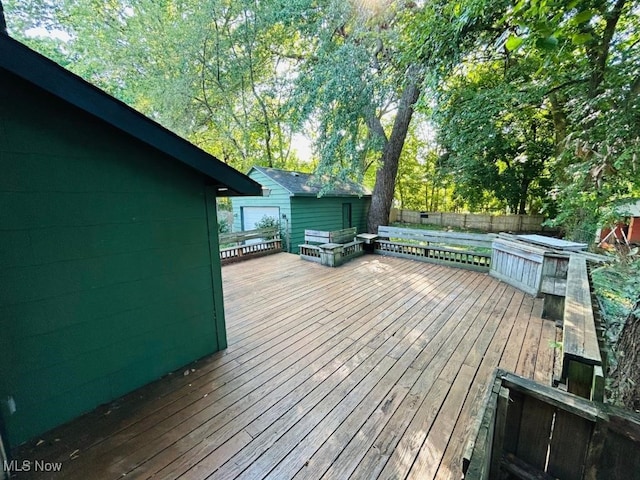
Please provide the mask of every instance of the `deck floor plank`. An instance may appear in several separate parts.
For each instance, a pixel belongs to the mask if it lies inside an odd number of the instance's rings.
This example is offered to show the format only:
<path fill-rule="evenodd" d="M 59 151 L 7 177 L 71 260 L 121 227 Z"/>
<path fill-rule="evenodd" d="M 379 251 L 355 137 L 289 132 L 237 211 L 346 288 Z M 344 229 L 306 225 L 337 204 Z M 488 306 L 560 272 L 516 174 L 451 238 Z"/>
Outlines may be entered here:
<path fill-rule="evenodd" d="M 459 478 L 461 453 L 491 374 L 497 365 L 546 383 L 552 379 L 554 323 L 541 319 L 541 302 L 481 273 L 390 257 L 364 255 L 338 268 L 329 268 L 283 253 L 232 264 L 223 268 L 225 306 L 229 347 L 43 436 L 44 443 L 26 445 L 13 452 L 16 458 L 64 461 L 61 472 L 45 478 L 86 479 L 88 471 L 95 479 L 140 478 L 228 479 Z M 38 478 L 35 472 L 23 472 L 16 478 Z"/>

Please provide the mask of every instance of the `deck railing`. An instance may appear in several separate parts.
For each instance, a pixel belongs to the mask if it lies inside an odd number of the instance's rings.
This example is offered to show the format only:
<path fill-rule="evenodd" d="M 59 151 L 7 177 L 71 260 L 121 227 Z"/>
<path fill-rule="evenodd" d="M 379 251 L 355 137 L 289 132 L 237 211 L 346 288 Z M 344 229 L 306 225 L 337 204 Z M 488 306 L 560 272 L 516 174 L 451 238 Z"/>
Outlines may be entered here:
<path fill-rule="evenodd" d="M 464 480 L 500 479 L 505 478 L 582 480 L 587 479 L 617 480 L 637 478 L 640 468 L 640 415 L 589 400 L 543 385 L 508 372 L 498 370 L 486 396 L 483 411 L 479 414 L 463 456 Z"/>
<path fill-rule="evenodd" d="M 429 245 L 415 245 L 382 240 L 376 241 L 376 253 L 438 263 L 450 266 L 458 266 L 464 268 L 478 267 L 476 268 L 483 271 L 488 271 L 491 263 L 491 254 L 465 251 L 451 249 L 444 247 Z"/>
<path fill-rule="evenodd" d="M 496 235 L 488 234 L 476 234 L 400 228 L 396 227 L 380 226 L 378 230 L 378 237 L 375 241 L 375 253 L 412 259 L 451 266 L 481 271 L 489 271 L 491 264 L 491 244 Z"/>
<path fill-rule="evenodd" d="M 283 250 L 279 232 L 276 227 L 271 229 L 260 229 L 219 235 L 219 241 L 220 245 L 227 245 L 235 242 L 236 245 L 220 249 L 220 259 L 222 265 L 279 252 Z"/>

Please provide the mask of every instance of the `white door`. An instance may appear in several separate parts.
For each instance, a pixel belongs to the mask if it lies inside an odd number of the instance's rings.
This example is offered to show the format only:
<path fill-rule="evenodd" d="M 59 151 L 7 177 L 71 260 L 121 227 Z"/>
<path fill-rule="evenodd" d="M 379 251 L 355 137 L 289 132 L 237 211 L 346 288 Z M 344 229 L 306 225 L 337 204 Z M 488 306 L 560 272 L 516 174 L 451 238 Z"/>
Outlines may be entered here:
<path fill-rule="evenodd" d="M 279 207 L 247 207 L 242 207 L 242 227 L 243 231 L 256 229 L 256 224 L 260 222 L 265 216 L 274 218 L 276 221 L 280 221 Z"/>

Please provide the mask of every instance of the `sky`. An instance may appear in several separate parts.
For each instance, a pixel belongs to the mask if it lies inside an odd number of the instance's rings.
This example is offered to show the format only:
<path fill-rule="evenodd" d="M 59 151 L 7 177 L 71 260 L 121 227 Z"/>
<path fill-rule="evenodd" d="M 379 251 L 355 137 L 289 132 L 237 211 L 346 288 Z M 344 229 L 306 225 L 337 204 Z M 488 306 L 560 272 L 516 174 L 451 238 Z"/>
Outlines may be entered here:
<path fill-rule="evenodd" d="M 293 135 L 291 147 L 295 150 L 299 159 L 304 162 L 310 162 L 313 156 L 312 147 L 310 139 L 299 133 Z"/>

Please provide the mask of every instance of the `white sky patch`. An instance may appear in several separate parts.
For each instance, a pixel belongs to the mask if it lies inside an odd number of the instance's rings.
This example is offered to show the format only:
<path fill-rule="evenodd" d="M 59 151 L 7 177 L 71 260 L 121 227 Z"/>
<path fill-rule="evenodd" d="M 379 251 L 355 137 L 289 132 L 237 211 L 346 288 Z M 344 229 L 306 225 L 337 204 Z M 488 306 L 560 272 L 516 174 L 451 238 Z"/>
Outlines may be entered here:
<path fill-rule="evenodd" d="M 306 162 L 310 162 L 313 157 L 312 144 L 310 139 L 304 135 L 299 133 L 293 134 L 291 145 L 292 145 L 292 149 L 296 151 L 297 155 L 302 161 Z"/>
<path fill-rule="evenodd" d="M 25 31 L 25 35 L 29 37 L 36 38 L 53 38 L 61 40 L 67 42 L 71 39 L 70 35 L 66 31 L 56 29 L 52 30 L 48 30 L 43 27 L 35 27 L 29 29 Z"/>

